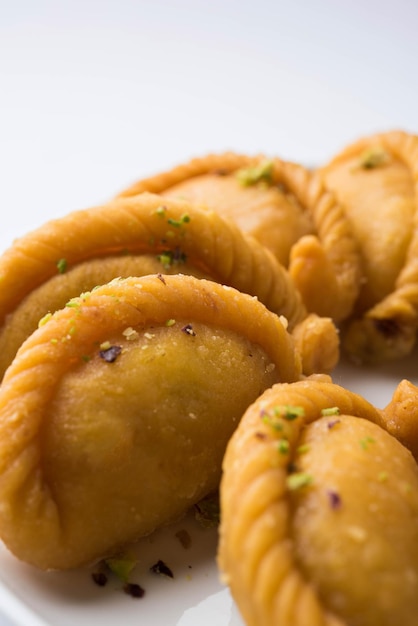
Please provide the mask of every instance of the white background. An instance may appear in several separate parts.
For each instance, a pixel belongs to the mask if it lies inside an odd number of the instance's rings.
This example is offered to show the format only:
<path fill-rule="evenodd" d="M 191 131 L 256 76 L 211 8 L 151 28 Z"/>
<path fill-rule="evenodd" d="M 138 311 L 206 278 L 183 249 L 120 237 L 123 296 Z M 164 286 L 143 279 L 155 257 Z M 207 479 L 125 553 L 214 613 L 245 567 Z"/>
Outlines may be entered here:
<path fill-rule="evenodd" d="M 227 150 L 254 154 L 260 152 L 310 164 L 322 163 L 358 136 L 398 128 L 418 132 L 418 3 L 413 0 L 278 0 L 136 0 L 0 0 L 0 249 L 7 247 L 15 237 L 69 211 L 102 203 L 136 179 L 165 170 L 192 157 Z"/>
<path fill-rule="evenodd" d="M 417 132 L 418 3 L 413 0 L 287 0 L 135 0 L 0 0 L 0 191 L 2 224 L 0 246 L 8 245 L 14 237 L 68 211 L 101 203 L 136 179 L 211 151 L 264 152 L 300 162 L 320 163 L 360 135 L 398 127 Z"/>

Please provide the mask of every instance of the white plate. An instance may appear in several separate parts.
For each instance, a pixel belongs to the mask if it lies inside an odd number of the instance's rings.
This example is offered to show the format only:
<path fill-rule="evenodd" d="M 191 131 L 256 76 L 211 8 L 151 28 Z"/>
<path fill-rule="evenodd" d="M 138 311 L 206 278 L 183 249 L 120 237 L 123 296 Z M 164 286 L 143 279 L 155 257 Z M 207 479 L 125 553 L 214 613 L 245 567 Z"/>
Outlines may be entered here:
<path fill-rule="evenodd" d="M 236 613 L 228 590 L 220 583 L 215 560 L 217 536 L 217 529 L 205 529 L 190 515 L 186 519 L 160 531 L 138 543 L 133 550 L 139 561 L 130 580 L 139 584 L 146 591 L 143 598 L 134 598 L 123 592 L 123 584 L 114 575 L 108 575 L 108 583 L 102 588 L 93 582 L 91 575 L 97 568 L 82 569 L 69 572 L 40 572 L 31 567 L 19 562 L 3 548 L 0 553 L 0 605 L 4 613 L 21 626 L 91 626 L 96 623 L 102 626 L 114 626 L 120 622 L 125 626 L 148 624 L 155 626 L 241 626 L 242 623 Z M 152 573 L 149 568 L 161 559 L 173 572 L 174 579 Z M 191 539 L 191 546 L 186 549 L 175 535 L 178 530 L 187 530 Z"/>
<path fill-rule="evenodd" d="M 134 599 L 123 592 L 121 583 L 115 578 L 109 578 L 106 587 L 99 587 L 91 579 L 92 570 L 80 570 L 69 572 L 40 572 L 18 561 L 3 548 L 0 551 L 0 605 L 5 615 L 20 626 L 114 626 L 120 622 L 125 626 L 148 624 L 155 626 L 244 626 L 228 590 L 220 582 L 215 560 L 217 537 L 216 529 L 203 529 L 190 514 L 188 518 L 141 541 L 134 549 L 139 562 L 131 578 L 146 590 L 142 599 Z M 388 403 L 395 388 L 402 378 L 407 378 L 418 385 L 418 354 L 416 352 L 405 360 L 373 368 L 359 368 L 342 361 L 333 376 L 335 382 L 361 394 L 381 409 Z M 153 574 L 148 570 L 161 558 L 172 570 L 174 579 Z M 192 540 L 190 548 L 183 548 L 175 532 L 186 528 Z"/>

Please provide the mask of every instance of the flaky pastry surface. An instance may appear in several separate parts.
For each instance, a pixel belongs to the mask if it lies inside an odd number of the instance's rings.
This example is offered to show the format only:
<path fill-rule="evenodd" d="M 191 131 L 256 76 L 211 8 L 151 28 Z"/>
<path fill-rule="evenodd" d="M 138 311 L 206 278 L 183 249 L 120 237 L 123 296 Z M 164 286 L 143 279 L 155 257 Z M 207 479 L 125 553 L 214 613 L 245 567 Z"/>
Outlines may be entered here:
<path fill-rule="evenodd" d="M 415 623 L 418 606 L 418 469 L 411 452 L 385 430 L 382 413 L 360 397 L 322 378 L 315 377 L 292 384 L 279 384 L 268 390 L 248 409 L 228 445 L 224 460 L 221 487 L 221 527 L 219 553 L 219 565 L 248 626 L 377 626 L 388 626 L 396 623 L 411 626 Z"/>
<path fill-rule="evenodd" d="M 119 279 L 71 301 L 66 308 L 47 318 L 20 348 L 0 387 L 0 537 L 16 556 L 43 569 L 76 567 L 112 553 L 123 545 L 184 513 L 192 504 L 217 487 L 224 448 L 247 405 L 277 380 L 297 380 L 301 373 L 300 359 L 294 348 L 294 342 L 279 319 L 254 298 L 213 282 L 182 275 L 152 275 L 141 278 Z"/>
<path fill-rule="evenodd" d="M 354 359 L 364 362 L 377 362 L 402 357 L 410 352 L 415 343 L 418 314 L 418 237 L 417 233 L 418 207 L 418 137 L 402 131 L 392 131 L 363 138 L 346 148 L 319 172 L 326 184 L 337 196 L 349 218 L 362 258 L 363 276 L 360 294 L 356 303 L 354 319 L 348 328 L 344 345 L 347 351 Z"/>
<path fill-rule="evenodd" d="M 47 223 L 17 240 L 0 258 L 0 375 L 2 376 L 20 345 L 29 333 L 35 329 L 40 317 L 61 307 L 71 298 L 119 276 L 141 275 L 149 272 L 174 273 L 188 273 L 233 286 L 243 292 L 256 296 L 271 310 L 287 318 L 290 330 L 307 315 L 300 295 L 287 272 L 262 245 L 244 235 L 234 223 L 213 212 L 200 209 L 187 203 L 168 200 L 156 195 L 146 193 L 140 196 L 115 201 L 104 206 L 73 212 L 64 217 Z M 66 263 L 61 274 L 58 268 L 60 260 Z"/>
<path fill-rule="evenodd" d="M 192 160 L 149 178 L 138 181 L 120 193 L 122 197 L 129 197 L 145 191 L 155 192 L 172 198 L 185 198 L 233 219 L 243 231 L 249 233 L 274 253 L 281 263 L 289 267 L 292 278 L 300 292 L 309 311 L 339 321 L 346 318 L 351 312 L 360 287 L 360 261 L 357 248 L 350 225 L 343 210 L 331 193 L 325 189 L 320 178 L 303 166 L 277 158 L 268 158 L 263 155 L 252 157 L 229 152 L 224 154 L 212 154 Z"/>

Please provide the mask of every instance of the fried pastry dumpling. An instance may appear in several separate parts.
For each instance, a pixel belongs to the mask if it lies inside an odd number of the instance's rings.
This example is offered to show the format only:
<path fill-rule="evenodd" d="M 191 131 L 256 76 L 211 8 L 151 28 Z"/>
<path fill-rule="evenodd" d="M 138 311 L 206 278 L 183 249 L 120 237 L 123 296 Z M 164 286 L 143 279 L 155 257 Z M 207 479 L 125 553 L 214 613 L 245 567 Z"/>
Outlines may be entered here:
<path fill-rule="evenodd" d="M 251 157 L 230 153 L 224 153 L 198 158 L 152 177 L 138 181 L 121 193 L 121 197 L 130 197 L 145 191 L 158 193 L 167 197 L 187 199 L 233 219 L 243 231 L 251 235 L 271 251 L 283 265 L 288 266 L 293 279 L 299 290 L 309 311 L 338 321 L 347 317 L 351 311 L 359 289 L 359 258 L 355 242 L 346 216 L 332 194 L 325 190 L 319 178 L 301 165 L 276 158 L 268 159 L 264 156 Z"/>
<path fill-rule="evenodd" d="M 296 164 L 280 162 L 282 171 L 281 176 L 275 169 L 273 161 L 261 156 L 253 157 L 231 153 L 227 153 L 197 158 L 150 178 L 139 181 L 121 193 L 122 197 L 128 197 L 144 191 L 151 191 L 173 199 L 186 200 L 218 212 L 233 219 L 243 231 L 251 235 L 274 253 L 282 265 L 288 265 L 290 250 L 294 242 L 304 235 L 313 232 L 313 225 L 310 214 L 300 203 L 291 188 L 305 184 L 305 180 L 308 175 L 304 168 Z M 289 180 L 285 186 L 286 175 Z"/>
<path fill-rule="evenodd" d="M 36 327 L 41 317 L 64 306 L 68 300 L 116 277 L 136 276 L 151 273 L 184 273 L 212 279 L 258 297 L 271 310 L 287 318 L 290 330 L 306 317 L 306 310 L 299 294 L 287 272 L 263 246 L 245 236 L 236 225 L 216 213 L 200 209 L 184 202 L 171 201 L 152 194 L 143 195 L 116 201 L 104 206 L 73 212 L 66 216 L 49 222 L 17 240 L 0 258 L 0 380 L 23 341 Z"/>
<path fill-rule="evenodd" d="M 360 397 L 318 376 L 291 384 L 279 384 L 266 391 L 246 412 L 228 445 L 224 460 L 221 487 L 221 522 L 219 565 L 248 626 L 391 626 L 397 623 L 407 626 L 415 625 L 418 608 L 418 467 L 411 453 L 384 429 L 381 412 Z"/>
<path fill-rule="evenodd" d="M 417 227 L 418 211 L 418 137 L 404 132 L 393 131 L 363 138 L 346 148 L 320 171 L 327 187 L 334 192 L 346 211 L 359 246 L 363 267 L 363 281 L 352 322 L 345 334 L 344 346 L 353 359 L 363 362 L 376 362 L 400 357 L 410 352 L 415 342 L 418 319 L 418 231 Z"/>
<path fill-rule="evenodd" d="M 211 281 L 183 275 L 168 276 L 152 275 L 140 278 L 119 279 L 70 301 L 67 307 L 44 319 L 40 327 L 21 346 L 0 387 L 0 538 L 17 557 L 40 568 L 70 568 L 104 557 L 131 541 L 182 515 L 187 509 L 218 486 L 222 457 L 228 440 L 247 406 L 264 390 L 279 380 L 297 380 L 300 376 L 300 361 L 292 339 L 278 317 L 266 309 L 257 299 Z"/>

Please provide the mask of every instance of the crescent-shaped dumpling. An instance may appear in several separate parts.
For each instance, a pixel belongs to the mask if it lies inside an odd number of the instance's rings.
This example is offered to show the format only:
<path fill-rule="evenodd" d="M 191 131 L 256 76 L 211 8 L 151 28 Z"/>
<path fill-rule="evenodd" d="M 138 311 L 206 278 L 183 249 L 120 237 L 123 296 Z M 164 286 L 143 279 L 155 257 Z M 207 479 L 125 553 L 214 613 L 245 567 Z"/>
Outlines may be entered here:
<path fill-rule="evenodd" d="M 219 565 L 248 626 L 372 626 L 415 625 L 418 608 L 418 465 L 408 449 L 385 430 L 382 414 L 359 396 L 327 381 L 314 378 L 288 385 L 279 384 L 266 391 L 247 411 L 229 442 L 224 460 L 221 487 L 221 522 Z"/>
<path fill-rule="evenodd" d="M 363 276 L 361 289 L 350 325 L 344 334 L 345 338 L 343 342 L 346 350 L 357 362 L 376 362 L 399 358 L 409 353 L 415 344 L 418 318 L 418 136 L 404 132 L 391 131 L 363 138 L 347 147 L 319 171 L 326 185 L 334 192 L 345 210 L 359 245 L 363 268 Z"/>
<path fill-rule="evenodd" d="M 233 219 L 243 231 L 251 235 L 271 251 L 281 263 L 288 267 L 294 282 L 301 293 L 308 311 L 339 321 L 346 318 L 351 312 L 360 287 L 360 260 L 350 225 L 341 207 L 315 174 L 299 164 L 263 156 L 250 157 L 229 152 L 224 154 L 213 154 L 197 158 L 149 178 L 139 180 L 121 193 L 120 197 L 130 197 L 146 191 L 162 194 L 167 197 L 186 199 Z"/>
<path fill-rule="evenodd" d="M 41 568 L 71 568 L 107 556 L 126 544 L 183 514 L 187 509 L 218 486 L 222 458 L 226 444 L 247 406 L 264 390 L 279 380 L 296 380 L 301 376 L 300 361 L 292 339 L 279 318 L 254 298 L 214 282 L 183 275 L 152 275 L 140 278 L 119 279 L 70 301 L 67 307 L 42 320 L 41 325 L 21 346 L 0 387 L 0 538 L 17 557 Z"/>
<path fill-rule="evenodd" d="M 294 242 L 304 235 L 313 232 L 313 225 L 310 214 L 293 193 L 293 187 L 304 186 L 309 175 L 306 169 L 296 164 L 280 162 L 282 172 L 280 176 L 278 164 L 262 156 L 250 157 L 233 153 L 215 154 L 193 159 L 187 163 L 179 165 L 170 170 L 139 181 L 123 191 L 120 196 L 129 197 L 145 191 L 158 193 L 168 198 L 186 200 L 215 211 L 234 220 L 243 231 L 251 235 L 270 250 L 284 266 L 288 266 L 290 250 Z"/>
<path fill-rule="evenodd" d="M 152 194 L 143 195 L 115 201 L 103 206 L 74 212 L 47 223 L 17 240 L 0 258 L 0 379 L 22 342 L 35 329 L 40 318 L 64 306 L 68 300 L 116 277 L 136 276 L 151 273 L 182 273 L 195 275 L 233 286 L 243 292 L 257 297 L 271 310 L 287 318 L 290 330 L 305 318 L 307 313 L 300 296 L 285 268 L 260 244 L 243 234 L 234 223 L 213 212 L 200 209 L 184 202 L 171 201 Z"/>

